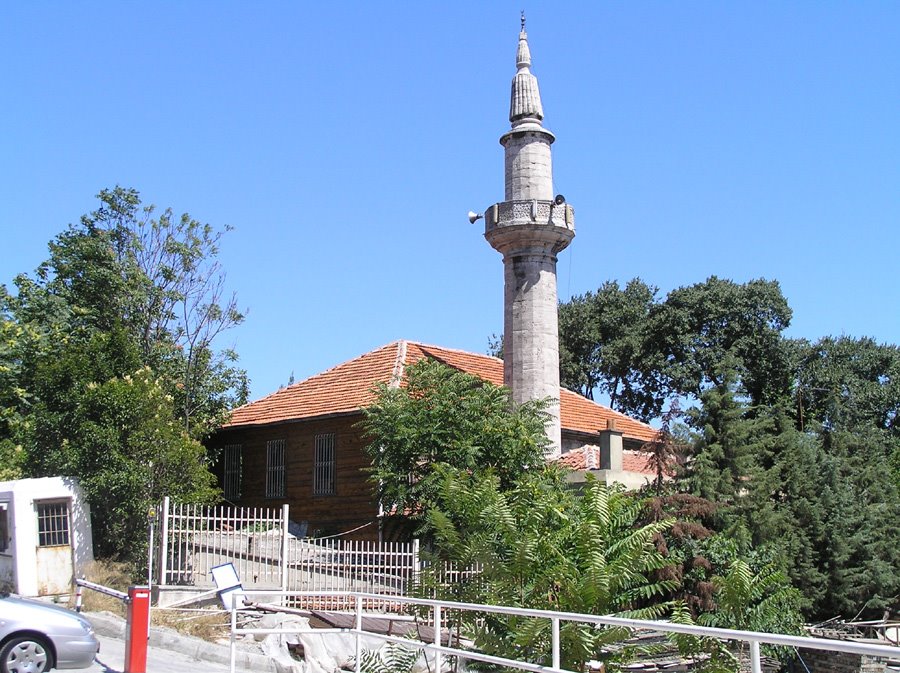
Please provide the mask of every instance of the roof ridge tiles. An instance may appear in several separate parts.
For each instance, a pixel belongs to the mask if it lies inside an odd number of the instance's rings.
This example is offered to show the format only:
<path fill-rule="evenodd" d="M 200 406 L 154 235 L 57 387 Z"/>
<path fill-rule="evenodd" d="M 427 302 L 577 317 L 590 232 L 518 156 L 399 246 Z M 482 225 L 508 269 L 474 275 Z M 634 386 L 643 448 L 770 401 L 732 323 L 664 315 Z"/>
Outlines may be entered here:
<path fill-rule="evenodd" d="M 335 365 L 315 374 L 311 375 L 304 379 L 278 389 L 268 394 L 239 406 L 232 410 L 232 413 L 248 406 L 256 404 L 284 392 L 302 385 L 310 381 L 327 375 L 358 360 L 375 354 L 396 344 L 400 345 L 403 340 L 396 340 L 384 345 Z"/>
<path fill-rule="evenodd" d="M 421 349 L 431 349 L 455 353 L 465 356 L 491 359 L 502 364 L 503 360 L 493 355 L 476 353 L 460 349 L 431 344 L 426 344 L 414 341 L 408 341 L 405 343 L 415 345 Z"/>

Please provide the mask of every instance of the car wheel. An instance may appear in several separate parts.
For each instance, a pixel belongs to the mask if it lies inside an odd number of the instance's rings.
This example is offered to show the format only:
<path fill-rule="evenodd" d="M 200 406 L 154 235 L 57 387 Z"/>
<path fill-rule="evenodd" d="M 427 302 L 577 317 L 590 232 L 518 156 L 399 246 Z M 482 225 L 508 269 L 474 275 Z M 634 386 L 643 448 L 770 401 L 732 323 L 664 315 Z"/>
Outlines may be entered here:
<path fill-rule="evenodd" d="M 0 673 L 44 673 L 52 668 L 53 663 L 51 650 L 44 639 L 36 636 L 17 636 L 7 642 L 0 651 Z"/>

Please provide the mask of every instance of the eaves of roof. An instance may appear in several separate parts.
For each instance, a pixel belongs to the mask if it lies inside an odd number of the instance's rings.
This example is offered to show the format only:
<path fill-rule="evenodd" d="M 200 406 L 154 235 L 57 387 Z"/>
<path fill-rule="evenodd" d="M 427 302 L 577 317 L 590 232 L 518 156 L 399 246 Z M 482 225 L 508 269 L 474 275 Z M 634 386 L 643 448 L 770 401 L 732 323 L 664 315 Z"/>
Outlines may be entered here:
<path fill-rule="evenodd" d="M 251 426 L 262 426 L 349 415 L 375 402 L 377 385 L 397 385 L 405 367 L 425 357 L 430 357 L 454 368 L 479 377 L 496 385 L 503 385 L 503 362 L 499 358 L 408 341 L 396 341 L 315 375 L 234 410 L 223 429 Z M 560 389 L 561 423 L 564 431 L 594 435 L 608 428 L 611 420 L 627 440 L 647 442 L 657 434 L 652 427 L 566 389 Z"/>

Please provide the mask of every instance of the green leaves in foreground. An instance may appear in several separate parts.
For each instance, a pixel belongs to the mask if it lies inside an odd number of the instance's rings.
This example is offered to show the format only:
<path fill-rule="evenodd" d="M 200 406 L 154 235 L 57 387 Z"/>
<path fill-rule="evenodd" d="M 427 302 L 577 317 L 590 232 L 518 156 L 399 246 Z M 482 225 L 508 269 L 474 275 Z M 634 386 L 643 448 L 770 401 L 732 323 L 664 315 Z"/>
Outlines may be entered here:
<path fill-rule="evenodd" d="M 437 559 L 424 576 L 423 591 L 462 600 L 530 608 L 651 619 L 662 616 L 667 606 L 659 597 L 673 588 L 669 581 L 654 582 L 650 577 L 668 562 L 655 550 L 654 537 L 672 524 L 668 520 L 637 527 L 641 504 L 626 494 L 591 480 L 581 498 L 566 487 L 562 475 L 552 469 L 527 473 L 508 490 L 502 490 L 496 474 L 471 475 L 465 471 L 440 467 L 439 506 L 427 513 L 427 524 L 433 535 Z M 479 648 L 489 653 L 549 664 L 551 634 L 547 620 L 488 615 L 467 625 Z M 606 657 L 600 648 L 628 636 L 626 629 L 602 629 L 566 622 L 560 630 L 564 667 L 578 670 L 589 659 Z M 448 562 L 460 569 L 481 568 L 476 572 L 446 584 L 438 561 Z"/>
<path fill-rule="evenodd" d="M 547 419 L 544 402 L 532 402 L 514 406 L 507 389 L 429 359 L 424 359 L 406 368 L 404 386 L 398 388 L 383 385 L 378 388 L 376 401 L 364 411 L 363 425 L 368 443 L 366 450 L 372 461 L 371 480 L 376 486 L 378 499 L 386 508 L 415 517 L 438 498 L 438 478 L 432 466 L 443 463 L 462 470 L 479 471 L 491 469 L 504 487 L 511 485 L 524 471 L 542 465 L 547 441 L 544 428 Z"/>
<path fill-rule="evenodd" d="M 387 643 L 377 650 L 363 650 L 360 656 L 360 670 L 364 673 L 410 673 L 420 655 L 420 651 L 410 649 L 394 643 Z"/>

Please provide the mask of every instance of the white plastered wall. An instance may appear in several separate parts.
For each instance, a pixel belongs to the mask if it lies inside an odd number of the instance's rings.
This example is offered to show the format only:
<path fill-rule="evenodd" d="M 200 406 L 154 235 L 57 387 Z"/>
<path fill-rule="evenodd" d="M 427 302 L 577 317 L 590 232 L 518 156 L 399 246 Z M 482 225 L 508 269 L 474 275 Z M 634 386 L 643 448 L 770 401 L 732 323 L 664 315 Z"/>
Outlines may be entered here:
<path fill-rule="evenodd" d="M 24 596 L 38 596 L 37 558 L 38 530 L 35 502 L 50 500 L 68 501 L 70 505 L 70 543 L 72 547 L 74 573 L 79 577 L 93 558 L 92 538 L 89 506 L 75 478 L 67 477 L 49 477 L 37 479 L 28 479 L 0 482 L 0 509 L 5 505 L 7 518 L 7 536 L 6 549 L 0 552 L 0 583 L 6 580 L 13 591 Z"/>

